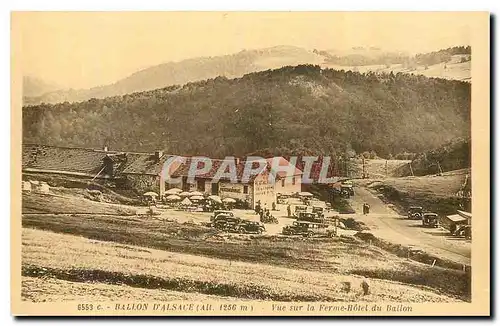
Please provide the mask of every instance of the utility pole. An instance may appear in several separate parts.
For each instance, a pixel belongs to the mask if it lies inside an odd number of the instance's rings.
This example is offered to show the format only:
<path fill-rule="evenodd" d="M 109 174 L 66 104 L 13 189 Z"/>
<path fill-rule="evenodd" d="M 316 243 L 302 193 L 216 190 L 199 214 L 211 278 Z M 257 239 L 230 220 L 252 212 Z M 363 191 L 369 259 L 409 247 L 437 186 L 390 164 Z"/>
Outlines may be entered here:
<path fill-rule="evenodd" d="M 437 162 L 438 170 L 438 175 L 441 176 L 442 174 L 442 170 L 440 166 L 440 164 L 441 163 Z"/>
<path fill-rule="evenodd" d="M 362 177 L 363 179 L 366 178 L 365 165 L 365 159 L 363 155 L 362 162 Z"/>
<path fill-rule="evenodd" d="M 386 179 L 388 176 L 388 160 L 386 160 L 385 165 L 385 169 Z"/>
<path fill-rule="evenodd" d="M 414 177 L 414 175 L 413 171 L 412 166 L 410 161 L 409 165 L 412 177 L 413 175 Z"/>

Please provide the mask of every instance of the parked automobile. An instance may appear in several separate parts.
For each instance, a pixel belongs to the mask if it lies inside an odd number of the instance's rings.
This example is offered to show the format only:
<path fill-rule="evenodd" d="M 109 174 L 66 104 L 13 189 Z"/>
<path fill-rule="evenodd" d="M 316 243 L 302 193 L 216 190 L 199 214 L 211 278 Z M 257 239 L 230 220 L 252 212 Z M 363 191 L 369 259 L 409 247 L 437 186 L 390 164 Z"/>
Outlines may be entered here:
<path fill-rule="evenodd" d="M 454 233 L 454 235 L 458 236 L 462 236 L 466 238 L 467 239 L 471 239 L 471 226 L 469 225 L 460 225 Z"/>
<path fill-rule="evenodd" d="M 308 206 L 304 205 L 299 205 L 295 206 L 294 216 L 298 217 L 299 213 L 302 212 L 307 212 L 308 208 Z"/>
<path fill-rule="evenodd" d="M 408 218 L 411 219 L 422 219 L 423 213 L 423 208 L 419 206 L 411 206 L 408 211 Z"/>
<path fill-rule="evenodd" d="M 301 235 L 305 237 L 311 237 L 316 235 L 335 236 L 336 232 L 335 227 L 328 224 L 322 223 L 316 223 L 305 221 L 294 221 L 292 225 L 290 225 L 283 227 L 282 232 L 283 235 Z"/>
<path fill-rule="evenodd" d="M 320 216 L 319 217 L 316 213 L 308 212 L 299 212 L 298 216 L 297 217 L 297 221 L 302 221 L 318 223 L 323 223 L 324 221 L 324 217 Z"/>
<path fill-rule="evenodd" d="M 313 206 L 312 213 L 316 214 L 319 218 L 323 218 L 324 217 L 324 213 L 325 209 L 323 207 L 317 206 Z"/>
<path fill-rule="evenodd" d="M 277 203 L 280 204 L 287 204 L 288 202 L 288 200 L 290 196 L 281 194 L 280 193 L 277 197 Z"/>
<path fill-rule="evenodd" d="M 241 222 L 241 218 L 236 217 L 227 215 L 228 214 L 219 214 L 215 219 L 212 224 L 215 228 L 220 230 L 227 231 L 234 231 L 238 229 L 237 227 L 240 223 Z"/>
<path fill-rule="evenodd" d="M 432 227 L 436 228 L 439 227 L 439 222 L 438 215 L 435 213 L 424 213 L 422 219 L 422 225 L 425 227 Z"/>
<path fill-rule="evenodd" d="M 243 234 L 244 233 L 252 233 L 261 234 L 266 231 L 265 226 L 263 223 L 255 221 L 243 220 L 242 220 L 234 227 L 236 227 L 236 231 Z"/>
<path fill-rule="evenodd" d="M 344 196 L 351 197 L 349 196 L 354 196 L 354 189 L 352 183 L 348 182 L 345 182 L 341 184 L 341 192 Z"/>
<path fill-rule="evenodd" d="M 210 219 L 212 222 L 215 221 L 218 215 L 221 214 L 227 215 L 231 217 L 234 217 L 234 213 L 232 211 L 222 210 L 216 210 L 213 215 L 212 215 Z"/>

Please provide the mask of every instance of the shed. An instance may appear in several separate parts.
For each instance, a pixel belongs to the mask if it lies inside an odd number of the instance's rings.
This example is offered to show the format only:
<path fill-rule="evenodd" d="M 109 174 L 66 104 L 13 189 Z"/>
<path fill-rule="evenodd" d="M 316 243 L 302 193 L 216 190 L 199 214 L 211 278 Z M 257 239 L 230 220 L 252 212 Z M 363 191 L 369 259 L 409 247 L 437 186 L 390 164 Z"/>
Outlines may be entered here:
<path fill-rule="evenodd" d="M 25 192 L 31 192 L 32 189 L 31 184 L 29 181 L 23 181 L 22 184 L 22 191 Z"/>
<path fill-rule="evenodd" d="M 38 190 L 41 193 L 49 193 L 50 189 L 50 187 L 47 183 L 43 182 L 41 182 L 39 187 Z"/>

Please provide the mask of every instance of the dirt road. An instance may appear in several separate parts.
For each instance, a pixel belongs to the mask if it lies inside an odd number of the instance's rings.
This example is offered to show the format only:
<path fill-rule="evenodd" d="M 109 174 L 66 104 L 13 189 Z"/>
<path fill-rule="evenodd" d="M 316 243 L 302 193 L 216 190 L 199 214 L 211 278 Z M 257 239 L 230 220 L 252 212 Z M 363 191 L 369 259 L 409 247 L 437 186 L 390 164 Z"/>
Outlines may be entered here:
<path fill-rule="evenodd" d="M 377 197 L 376 192 L 360 186 L 355 188 L 355 195 L 351 199 L 351 206 L 358 212 L 362 212 L 362 204 L 367 202 L 370 206 L 370 214 L 364 215 L 359 213 L 353 214 L 355 219 L 365 222 L 375 236 L 393 243 L 404 245 L 412 245 L 429 253 L 455 262 L 470 265 L 471 259 L 471 241 L 449 235 L 448 231 L 440 228 L 425 228 L 421 226 L 421 221 L 415 220 L 408 220 L 405 216 L 401 216 L 396 212 L 385 204 L 381 199 Z"/>

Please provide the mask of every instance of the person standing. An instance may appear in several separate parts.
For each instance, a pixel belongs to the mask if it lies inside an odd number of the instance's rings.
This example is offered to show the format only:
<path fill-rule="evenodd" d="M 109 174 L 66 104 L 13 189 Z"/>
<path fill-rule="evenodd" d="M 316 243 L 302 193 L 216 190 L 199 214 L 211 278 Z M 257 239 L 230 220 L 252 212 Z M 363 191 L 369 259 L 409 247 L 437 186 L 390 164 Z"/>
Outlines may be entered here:
<path fill-rule="evenodd" d="M 291 217 L 291 206 L 292 205 L 288 204 L 287 209 L 287 213 L 288 217 Z"/>

